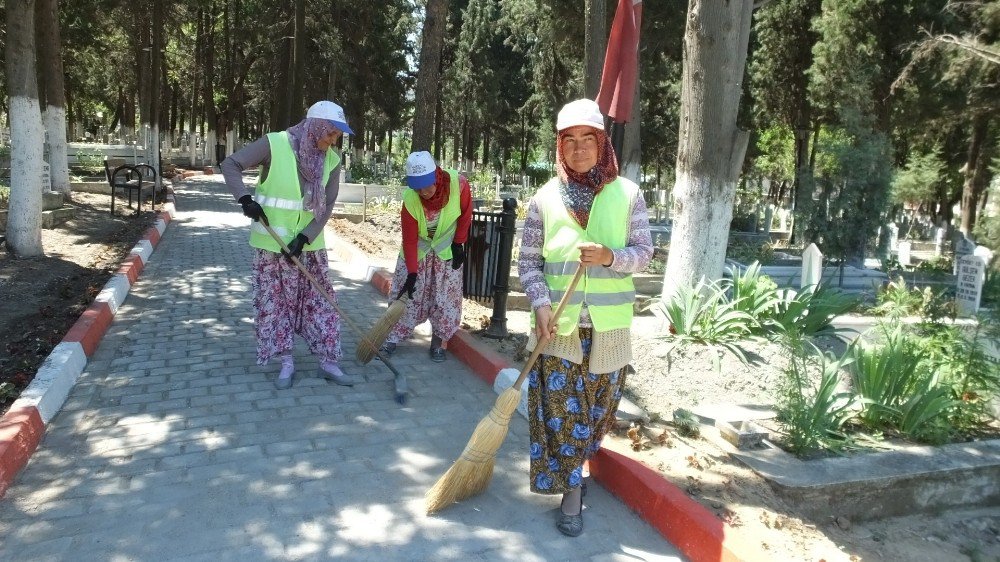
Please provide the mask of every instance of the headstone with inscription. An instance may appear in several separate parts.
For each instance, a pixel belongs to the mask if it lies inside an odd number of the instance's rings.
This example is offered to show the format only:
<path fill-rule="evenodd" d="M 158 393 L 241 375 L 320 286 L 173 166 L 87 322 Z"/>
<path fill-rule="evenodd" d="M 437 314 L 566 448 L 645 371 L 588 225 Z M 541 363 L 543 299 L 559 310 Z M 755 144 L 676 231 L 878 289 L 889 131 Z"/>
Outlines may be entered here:
<path fill-rule="evenodd" d="M 800 287 L 804 288 L 813 285 L 817 285 L 820 283 L 822 274 L 822 261 L 823 255 L 815 244 L 811 244 L 803 251 L 802 258 L 802 270 L 801 274 Z"/>
<path fill-rule="evenodd" d="M 969 254 L 961 257 L 957 262 L 956 308 L 959 314 L 965 316 L 975 315 L 979 309 L 982 290 L 985 279 L 986 263 L 981 257 Z"/>
<path fill-rule="evenodd" d="M 911 257 L 912 243 L 909 241 L 903 241 L 898 243 L 897 252 L 897 260 L 901 266 L 905 266 L 907 267 L 911 266 Z"/>
<path fill-rule="evenodd" d="M 958 274 L 959 262 L 964 256 L 972 255 L 977 245 L 963 233 L 959 232 L 955 235 L 954 250 L 953 274 Z"/>

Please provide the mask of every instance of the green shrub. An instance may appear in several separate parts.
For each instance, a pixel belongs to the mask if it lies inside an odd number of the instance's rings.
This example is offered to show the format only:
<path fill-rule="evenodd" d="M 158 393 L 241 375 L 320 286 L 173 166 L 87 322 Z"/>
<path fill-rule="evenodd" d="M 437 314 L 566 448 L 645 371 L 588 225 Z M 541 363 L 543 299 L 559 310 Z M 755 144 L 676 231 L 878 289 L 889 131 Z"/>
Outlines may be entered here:
<path fill-rule="evenodd" d="M 758 262 L 765 265 L 773 261 L 774 249 L 770 243 L 756 243 L 744 241 L 734 241 L 727 248 L 727 258 L 745 264 L 753 262 Z"/>
<path fill-rule="evenodd" d="M 859 417 L 864 424 L 873 430 L 896 426 L 900 418 L 901 407 L 915 394 L 923 379 L 919 368 L 923 355 L 916 343 L 898 328 L 886 333 L 883 344 L 866 344 L 859 338 L 846 353 L 853 359 L 850 370 L 854 390 L 863 400 L 863 407 Z"/>
<path fill-rule="evenodd" d="M 793 342 L 789 348 L 792 352 L 792 360 L 785 372 L 786 376 L 777 404 L 777 418 L 782 423 L 787 435 L 786 447 L 799 457 L 822 449 L 838 451 L 850 443 L 843 429 L 844 424 L 854 416 L 855 400 L 849 392 L 837 392 L 840 381 L 840 371 L 852 360 L 846 356 L 839 360 L 824 354 L 810 344 L 807 352 L 797 343 Z M 818 368 L 821 376 L 815 389 L 811 384 L 809 374 L 810 367 Z"/>
<path fill-rule="evenodd" d="M 948 389 L 950 398 L 954 401 L 954 407 L 950 414 L 950 423 L 955 432 L 966 435 L 973 434 L 994 420 L 989 404 L 1000 392 L 1000 365 L 990 360 L 984 346 L 987 341 L 1000 339 L 1000 321 L 995 313 L 981 315 L 979 323 L 971 334 L 965 335 L 957 327 L 938 324 L 924 325 L 918 340 L 924 353 L 925 369 L 935 375 L 940 386 Z"/>
<path fill-rule="evenodd" d="M 871 310 L 871 314 L 893 318 L 919 315 L 923 309 L 923 305 L 929 299 L 925 293 L 930 293 L 929 286 L 923 292 L 916 288 L 908 287 L 905 280 L 901 276 L 895 281 L 891 281 L 883 288 L 879 290 L 876 296 L 876 306 Z"/>
<path fill-rule="evenodd" d="M 5 209 L 9 208 L 10 192 L 10 188 L 4 185 L 0 185 L 0 209 Z"/>
<path fill-rule="evenodd" d="M 651 305 L 657 307 L 669 322 L 668 333 L 660 337 L 669 340 L 666 351 L 668 359 L 674 349 L 694 343 L 721 349 L 734 355 L 743 362 L 747 361 L 744 353 L 736 342 L 750 337 L 753 318 L 745 312 L 739 310 L 736 304 L 725 297 L 725 288 L 716 283 L 707 283 L 703 281 L 694 286 L 681 285 L 668 302 L 656 301 Z"/>
<path fill-rule="evenodd" d="M 798 291 L 787 289 L 778 292 L 778 300 L 772 317 L 759 319 L 774 331 L 796 338 L 835 334 L 836 330 L 832 325 L 833 318 L 856 309 L 859 302 L 858 298 L 842 291 L 820 285 L 806 287 Z"/>
<path fill-rule="evenodd" d="M 89 173 L 104 173 L 104 156 L 101 152 L 97 151 L 92 152 L 84 150 L 80 150 L 76 153 L 77 163 L 77 167 L 81 168 Z"/>
<path fill-rule="evenodd" d="M 732 279 L 723 281 L 723 286 L 728 289 L 729 297 L 735 309 L 746 314 L 755 320 L 751 326 L 751 333 L 758 335 L 764 335 L 771 327 L 767 322 L 773 317 L 779 301 L 777 286 L 770 277 L 760 274 L 760 262 L 753 262 L 743 271 L 735 270 L 731 271 Z"/>

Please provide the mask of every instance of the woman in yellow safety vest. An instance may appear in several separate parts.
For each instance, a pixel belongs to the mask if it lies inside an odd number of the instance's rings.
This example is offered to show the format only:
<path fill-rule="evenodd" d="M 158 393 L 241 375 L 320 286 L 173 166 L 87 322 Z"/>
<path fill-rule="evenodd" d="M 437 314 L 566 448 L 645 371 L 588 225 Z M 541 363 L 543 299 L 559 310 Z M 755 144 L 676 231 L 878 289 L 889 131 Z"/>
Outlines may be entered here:
<path fill-rule="evenodd" d="M 601 439 L 613 423 L 631 358 L 630 331 L 635 294 L 631 274 L 645 269 L 653 254 L 647 211 L 638 185 L 619 175 L 616 158 L 597 103 L 586 99 L 573 101 L 562 108 L 557 117 L 556 176 L 539 189 L 528 204 L 518 264 L 520 280 L 534 312 L 528 350 L 541 342 L 547 346 L 529 372 L 530 486 L 534 493 L 563 495 L 556 526 L 564 535 L 577 536 L 583 532 L 584 462 L 599 450 Z M 588 268 L 555 326 L 549 329 L 554 309 L 579 267 Z"/>
<path fill-rule="evenodd" d="M 336 296 L 327 276 L 328 264 L 323 229 L 330 216 L 338 194 L 341 158 L 334 146 L 343 134 L 352 134 L 342 108 L 331 101 L 320 101 L 310 107 L 304 120 L 284 131 L 269 133 L 225 159 L 220 166 L 227 185 L 242 207 L 244 214 L 252 219 L 249 242 L 253 249 L 252 280 L 258 364 L 265 365 L 275 356 L 281 356 L 281 369 L 274 383 L 279 390 L 291 388 L 295 370 L 293 352 L 295 333 L 305 338 L 311 352 L 320 357 L 320 377 L 350 387 L 354 381 L 339 368 L 338 361 L 341 356 L 340 318 L 336 310 L 283 253 L 279 245 L 260 223 L 268 224 L 283 240 L 291 252 L 331 296 Z M 256 191 L 252 195 L 242 180 L 242 171 L 258 166 L 262 167 Z"/>
<path fill-rule="evenodd" d="M 439 168 L 428 151 L 418 151 L 408 155 L 406 167 L 408 189 L 404 191 L 401 215 L 402 245 L 389 294 L 397 298 L 406 293 L 410 299 L 403 315 L 391 331 L 380 351 L 389 356 L 395 351 L 397 343 L 409 337 L 416 326 L 429 319 L 432 331 L 429 353 L 433 362 L 444 362 L 446 344 L 460 327 L 463 295 L 462 266 L 465 260 L 464 244 L 467 238 L 472 216 L 471 188 L 467 180 L 456 171 Z"/>

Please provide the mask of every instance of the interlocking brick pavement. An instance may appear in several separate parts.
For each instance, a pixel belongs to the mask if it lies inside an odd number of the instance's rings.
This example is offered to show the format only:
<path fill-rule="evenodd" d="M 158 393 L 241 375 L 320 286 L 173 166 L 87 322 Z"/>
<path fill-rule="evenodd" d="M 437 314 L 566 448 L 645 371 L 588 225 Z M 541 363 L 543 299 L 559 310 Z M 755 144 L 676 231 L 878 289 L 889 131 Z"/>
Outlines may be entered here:
<path fill-rule="evenodd" d="M 592 485 L 586 501 L 584 536 L 566 539 L 554 527 L 558 499 L 530 494 L 527 484 L 527 422 L 514 415 L 488 491 L 433 516 L 424 515 L 423 495 L 461 451 L 475 426 L 497 399 L 492 390 L 453 357 L 441 365 L 428 361 L 428 329 L 400 347 L 391 362 L 407 377 L 412 395 L 405 408 L 395 404 L 391 372 L 377 360 L 363 367 L 352 360 L 357 337 L 344 325 L 344 369 L 360 379 L 352 389 L 316 378 L 318 364 L 300 339 L 296 352 L 298 370 L 293 388 L 278 392 L 271 383 L 279 365 L 256 366 L 246 221 L 217 176 L 179 183 L 176 216 L 58 414 L 50 421 L 41 445 L 0 502 L 0 560 L 316 560 L 679 560 L 677 551 L 651 527 L 598 486 Z M 370 326 L 385 308 L 384 299 L 348 264 L 331 262 L 331 274 L 342 309 L 361 326 Z"/>

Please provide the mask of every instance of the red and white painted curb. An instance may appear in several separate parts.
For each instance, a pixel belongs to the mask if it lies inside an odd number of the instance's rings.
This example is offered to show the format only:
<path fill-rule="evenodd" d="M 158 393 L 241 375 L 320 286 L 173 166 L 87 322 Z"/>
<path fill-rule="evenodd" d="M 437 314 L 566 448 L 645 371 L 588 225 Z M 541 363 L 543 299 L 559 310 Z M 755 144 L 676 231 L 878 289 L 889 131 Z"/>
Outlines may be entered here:
<path fill-rule="evenodd" d="M 40 441 L 46 426 L 59 411 L 88 361 L 95 351 L 120 306 L 125 300 L 131 287 L 149 260 L 168 224 L 175 215 L 174 197 L 170 194 L 154 225 L 148 229 L 123 261 L 117 273 L 111 277 L 95 299 L 47 357 L 29 385 L 0 419 L 0 497 L 4 494 L 18 473 L 25 465 Z"/>
<path fill-rule="evenodd" d="M 654 470 L 635 460 L 602 446 L 595 456 L 588 461 L 591 476 L 638 514 L 693 562 L 743 562 L 771 560 L 762 550 Z M 468 366 L 475 374 L 499 393 L 509 387 L 520 373 L 507 359 L 461 328 L 448 343 L 448 351 Z M 327 231 L 326 238 L 334 256 L 339 260 L 367 269 L 366 279 L 382 294 L 388 295 L 391 284 L 391 273 L 374 266 L 366 254 L 341 238 Z M 526 385 L 522 390 L 522 402 L 518 410 L 526 417 Z"/>

